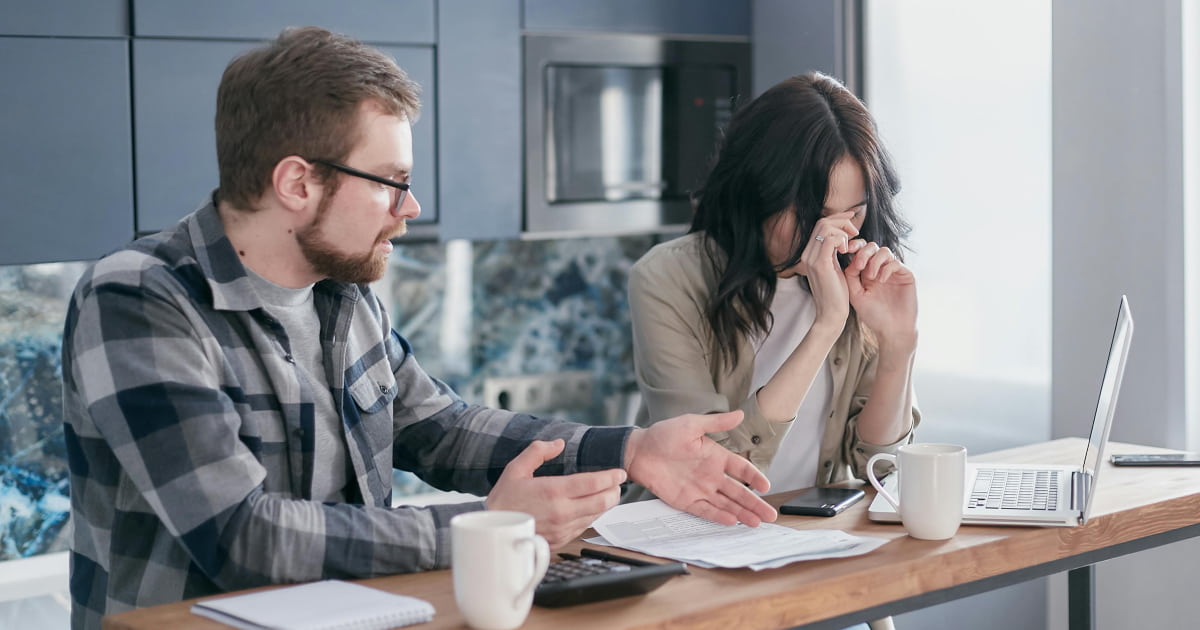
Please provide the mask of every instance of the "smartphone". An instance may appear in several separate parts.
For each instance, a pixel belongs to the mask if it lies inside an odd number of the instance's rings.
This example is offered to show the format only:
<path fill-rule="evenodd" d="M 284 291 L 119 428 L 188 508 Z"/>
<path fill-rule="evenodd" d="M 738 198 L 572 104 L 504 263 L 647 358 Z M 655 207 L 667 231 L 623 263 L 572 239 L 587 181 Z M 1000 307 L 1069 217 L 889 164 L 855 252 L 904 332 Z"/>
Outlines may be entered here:
<path fill-rule="evenodd" d="M 778 511 L 782 514 L 817 516 L 834 516 L 863 498 L 865 494 L 862 489 L 817 487 L 808 490 L 781 505 Z"/>
<path fill-rule="evenodd" d="M 1112 464 L 1120 466 L 1200 466 L 1200 453 L 1171 453 L 1169 454 L 1112 454 L 1110 460 Z"/>

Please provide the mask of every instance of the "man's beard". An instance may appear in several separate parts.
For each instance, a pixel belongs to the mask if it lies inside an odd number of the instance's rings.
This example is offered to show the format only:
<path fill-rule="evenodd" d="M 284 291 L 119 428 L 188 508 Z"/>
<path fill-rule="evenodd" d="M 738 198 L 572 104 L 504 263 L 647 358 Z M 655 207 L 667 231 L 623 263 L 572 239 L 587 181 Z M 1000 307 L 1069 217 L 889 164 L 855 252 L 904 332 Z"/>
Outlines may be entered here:
<path fill-rule="evenodd" d="M 364 254 L 356 256 L 339 252 L 322 236 L 333 195 L 324 197 L 318 206 L 314 220 L 307 226 L 296 231 L 296 237 L 302 253 L 316 272 L 324 277 L 340 282 L 363 284 L 373 282 L 383 277 L 387 266 L 387 255 L 379 253 L 375 246 L 389 236 L 387 231 L 381 232 L 369 251 Z"/>

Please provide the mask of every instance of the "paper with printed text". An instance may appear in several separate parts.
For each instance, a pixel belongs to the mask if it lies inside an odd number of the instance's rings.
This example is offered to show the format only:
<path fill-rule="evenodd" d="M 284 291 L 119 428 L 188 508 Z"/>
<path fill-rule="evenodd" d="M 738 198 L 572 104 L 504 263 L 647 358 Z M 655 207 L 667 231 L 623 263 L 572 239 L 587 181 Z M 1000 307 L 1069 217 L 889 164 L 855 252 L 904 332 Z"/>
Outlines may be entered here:
<path fill-rule="evenodd" d="M 764 523 L 754 528 L 741 524 L 726 526 L 674 509 L 658 499 L 615 506 L 603 514 L 591 525 L 601 536 L 587 541 L 613 546 L 709 568 L 750 568 L 754 570 L 773 568 L 799 561 L 852 556 L 868 553 L 885 543 L 886 539 L 856 536 L 839 530 L 798 530 L 770 523 Z"/>

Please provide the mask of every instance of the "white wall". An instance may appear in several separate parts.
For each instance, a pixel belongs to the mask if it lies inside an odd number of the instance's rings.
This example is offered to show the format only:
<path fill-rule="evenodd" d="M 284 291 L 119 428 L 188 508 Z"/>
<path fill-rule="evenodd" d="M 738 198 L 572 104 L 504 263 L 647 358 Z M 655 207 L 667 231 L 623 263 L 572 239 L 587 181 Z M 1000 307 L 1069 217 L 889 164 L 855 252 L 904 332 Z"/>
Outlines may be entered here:
<path fill-rule="evenodd" d="M 974 436 L 1011 445 L 1040 441 L 1049 437 L 1050 328 L 1050 10 L 1042 0 L 1020 0 L 982 4 L 940 0 L 868 4 L 865 99 L 896 162 L 904 188 L 898 200 L 913 225 L 911 263 L 919 282 L 921 339 L 917 362 L 920 402 L 930 418 L 920 430 L 969 439 Z M 974 388 L 1015 390 L 985 403 Z"/>
<path fill-rule="evenodd" d="M 893 155 L 902 180 L 901 207 L 913 225 L 911 265 L 918 279 L 920 340 L 914 381 L 923 417 L 918 440 L 963 443 L 974 453 L 1043 441 L 1050 437 L 1051 145 L 1050 5 L 1042 0 L 967 2 L 950 0 L 867 3 L 864 99 L 876 118 L 884 140 Z M 1034 629 L 1045 627 L 1046 587 L 1042 579 L 898 617 L 898 628 Z"/>
<path fill-rule="evenodd" d="M 1157 446 L 1200 449 L 1200 51 L 1200 3 L 1195 0 L 1071 0 L 965 3 L 942 0 L 868 3 L 865 96 L 898 163 L 906 188 L 900 200 L 915 226 L 912 263 L 920 284 L 922 336 L 915 379 L 925 418 L 919 439 L 960 441 L 975 451 L 1088 432 L 1119 294 L 1130 296 L 1137 326 L 1112 438 Z M 1106 630 L 1140 627 L 1197 627 L 1200 601 L 1193 593 L 1200 541 L 1190 541 L 1101 563 L 1097 568 L 1097 627 Z M 1051 578 L 1047 594 L 1008 589 L 899 617 L 897 625 L 927 628 L 983 627 L 1066 628 L 1066 575 Z"/>
<path fill-rule="evenodd" d="M 1197 278 L 1188 278 L 1186 261 L 1197 255 L 1194 212 L 1185 222 L 1184 185 L 1184 66 L 1182 30 L 1184 5 L 1195 0 L 1053 0 L 1053 185 L 1053 435 L 1079 435 L 1090 421 L 1104 348 L 1095 342 L 1108 336 L 1118 294 L 1128 293 L 1137 325 L 1113 430 L 1113 439 L 1183 449 L 1198 422 L 1187 414 L 1187 384 L 1200 376 L 1185 369 L 1196 362 L 1185 354 L 1197 331 L 1197 313 L 1184 307 L 1195 303 Z M 1195 565 L 1200 556 L 1200 541 L 1187 541 L 1097 565 L 1097 629 L 1196 627 L 1200 614 L 1200 598 L 1195 597 Z M 1050 595 L 1050 626 L 1065 627 L 1065 579 L 1055 578 Z M 1195 45 L 1195 6 L 1188 7 L 1191 51 Z M 1194 56 L 1188 63 L 1193 76 L 1196 71 Z"/>

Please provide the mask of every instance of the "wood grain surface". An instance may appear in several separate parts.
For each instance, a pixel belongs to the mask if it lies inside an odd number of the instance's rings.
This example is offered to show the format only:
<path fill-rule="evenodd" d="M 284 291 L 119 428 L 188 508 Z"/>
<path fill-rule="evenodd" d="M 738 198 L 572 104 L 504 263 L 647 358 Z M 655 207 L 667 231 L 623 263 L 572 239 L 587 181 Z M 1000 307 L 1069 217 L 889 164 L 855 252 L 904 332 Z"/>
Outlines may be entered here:
<path fill-rule="evenodd" d="M 923 541 L 908 537 L 900 525 L 875 523 L 867 520 L 867 508 L 875 492 L 867 485 L 868 498 L 832 518 L 781 515 L 777 523 L 798 529 L 838 529 L 859 535 L 887 538 L 889 542 L 867 556 L 802 562 L 766 571 L 691 568 L 692 575 L 676 577 L 650 594 L 560 609 L 533 608 L 523 629 L 697 628 L 718 630 L 790 627 L 825 619 L 989 577 L 996 576 L 1200 523 L 1200 467 L 1156 468 L 1115 467 L 1104 462 L 1091 518 L 1085 526 L 1066 528 L 964 526 L 948 541 Z M 427 599 L 438 612 L 432 622 L 418 626 L 423 630 L 466 627 L 454 601 L 450 570 L 361 580 L 364 585 Z M 166 628 L 205 630 L 227 626 L 189 613 L 191 600 L 107 616 L 104 621 L 105 630 L 134 630 Z M 1079 464 L 1087 440 L 1070 438 L 971 457 L 972 461 Z M 1162 449 L 1110 442 L 1108 452 L 1170 452 Z M 768 497 L 776 505 L 795 495 L 798 491 Z M 563 551 L 573 551 L 584 545 L 577 541 Z M 620 551 L 632 557 L 646 557 L 636 553 Z"/>

